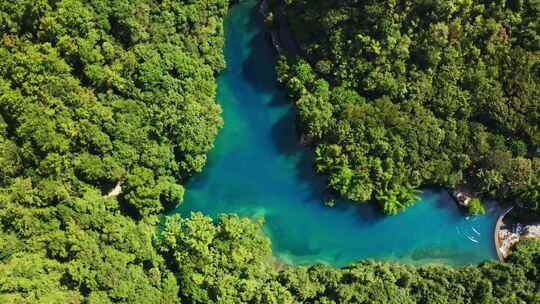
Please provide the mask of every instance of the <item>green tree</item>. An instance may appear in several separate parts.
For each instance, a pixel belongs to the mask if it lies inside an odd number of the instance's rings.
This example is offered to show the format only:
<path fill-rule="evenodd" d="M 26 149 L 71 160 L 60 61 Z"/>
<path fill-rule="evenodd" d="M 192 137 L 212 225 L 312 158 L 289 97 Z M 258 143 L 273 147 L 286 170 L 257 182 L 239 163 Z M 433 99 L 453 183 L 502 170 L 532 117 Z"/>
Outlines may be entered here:
<path fill-rule="evenodd" d="M 527 153 L 539 143 L 540 85 L 536 76 L 539 64 L 536 46 L 540 31 L 538 6 L 531 1 L 476 3 L 469 1 L 424 1 L 412 3 L 405 1 L 315 1 L 297 0 L 272 5 L 288 18 L 292 34 L 302 49 L 302 57 L 281 58 L 277 66 L 278 78 L 285 86 L 298 109 L 298 118 L 303 140 L 317 148 L 316 166 L 319 172 L 328 175 L 329 187 L 351 201 L 378 200 L 385 213 L 395 214 L 409 205 L 412 199 L 398 199 L 397 191 L 411 183 L 418 186 L 440 186 L 451 188 L 466 184 L 485 196 L 505 201 L 510 200 L 518 190 L 530 184 L 535 173 L 531 165 L 538 157 Z"/>

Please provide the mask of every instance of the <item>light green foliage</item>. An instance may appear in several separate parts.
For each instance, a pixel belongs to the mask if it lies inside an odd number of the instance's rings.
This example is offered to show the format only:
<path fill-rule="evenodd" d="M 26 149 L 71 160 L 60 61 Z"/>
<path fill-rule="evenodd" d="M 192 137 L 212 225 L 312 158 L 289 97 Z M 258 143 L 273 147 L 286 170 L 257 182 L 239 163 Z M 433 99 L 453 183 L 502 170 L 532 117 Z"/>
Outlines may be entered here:
<path fill-rule="evenodd" d="M 20 239 L 8 238 L 7 247 L 2 250 L 2 264 L 7 263 L 1 274 L 12 283 L 15 273 L 10 272 L 9 263 L 20 264 L 19 259 L 25 259 L 32 256 L 46 265 L 55 265 L 54 272 L 42 271 L 48 275 L 40 279 L 37 275 L 28 277 L 35 285 L 44 284 L 41 280 L 49 280 L 51 285 L 43 285 L 44 294 L 49 287 L 69 292 L 73 298 L 93 298 L 98 296 L 109 301 L 120 301 L 124 303 L 138 303 L 142 298 L 147 303 L 162 303 L 167 300 L 174 304 L 173 299 L 178 292 L 176 281 L 154 248 L 155 228 L 143 222 L 136 223 L 129 217 L 120 214 L 120 207 L 116 200 L 103 198 L 100 193 L 93 190 L 86 193 L 80 198 L 71 198 L 63 201 L 54 206 L 39 208 L 24 207 L 16 203 L 16 197 L 7 197 L 7 203 L 0 211 L 0 217 L 3 221 L 3 230 L 14 233 Z M 35 286 L 24 289 L 14 288 L 11 292 L 17 297 L 30 299 L 37 296 Z M 36 262 L 28 261 L 30 265 Z"/>
<path fill-rule="evenodd" d="M 302 267 L 289 268 L 278 275 L 279 282 L 288 288 L 298 302 L 304 303 L 406 303 L 535 303 L 539 298 L 537 287 L 539 283 L 537 275 L 540 266 L 538 262 L 540 241 L 524 241 L 520 242 L 506 264 L 491 262 L 476 266 L 469 266 L 458 268 L 436 265 L 417 268 L 415 267 L 388 263 L 370 262 L 357 263 L 343 269 L 337 269 L 320 265 L 306 268 Z"/>
<path fill-rule="evenodd" d="M 20 253 L 10 257 L 7 261 L 0 264 L 0 296 L 0 303 L 63 303 L 70 304 L 81 303 L 82 298 L 80 294 L 69 290 L 60 284 L 65 268 L 58 262 L 43 257 L 37 254 L 30 254 Z"/>
<path fill-rule="evenodd" d="M 216 87 L 214 75 L 224 67 L 221 51 L 223 44 L 223 32 L 220 20 L 226 12 L 226 2 L 184 4 L 167 1 L 159 6 L 151 2 L 93 1 L 64 0 L 42 5 L 29 1 L 1 1 L 0 10 L 5 16 L 0 25 L 3 30 L 3 41 L 0 50 L 0 85 L 2 89 L 0 126 L 2 162 L 7 162 L 1 173 L 1 184 L 7 186 L 17 174 L 32 177 L 34 184 L 45 178 L 72 185 L 70 191 L 79 192 L 83 184 L 97 185 L 103 192 L 109 190 L 119 181 L 128 180 L 128 186 L 120 197 L 141 216 L 160 213 L 163 209 L 159 195 L 170 196 L 178 203 L 181 199 L 180 188 L 170 184 L 188 177 L 194 171 L 200 171 L 206 160 L 205 155 L 222 123 L 219 106 L 214 101 Z M 153 203 L 132 203 L 141 197 Z M 187 15 L 199 21 L 195 23 L 186 20 Z M 141 182 L 133 182 L 137 177 Z"/>
<path fill-rule="evenodd" d="M 171 217 L 156 237 L 158 214 L 182 201 L 184 190 L 180 183 L 203 167 L 213 140 L 222 123 L 219 106 L 214 102 L 216 74 L 224 67 L 222 18 L 227 10 L 227 1 L 68 0 L 0 1 L 0 303 L 149 303 L 462 303 L 539 303 L 539 242 L 522 241 L 505 264 L 490 263 L 462 268 L 435 266 L 419 268 L 386 263 L 364 262 L 342 269 L 325 266 L 300 267 L 278 266 L 271 256 L 271 243 L 262 233 L 260 224 L 233 215 L 223 216 L 216 222 L 196 212 L 189 218 Z M 305 141 L 317 144 L 317 169 L 329 174 L 332 188 L 355 200 L 379 199 L 385 212 L 394 214 L 416 201 L 416 187 L 429 181 L 451 186 L 461 181 L 465 170 L 478 165 L 479 187 L 486 193 L 499 193 L 508 184 L 524 210 L 538 211 L 539 160 L 528 155 L 532 143 L 538 145 L 536 84 L 540 74 L 531 52 L 538 50 L 537 8 L 532 1 L 508 1 L 511 12 L 489 3 L 477 8 L 471 1 L 404 3 L 403 9 L 411 14 L 402 15 L 391 3 L 370 3 L 352 34 L 341 29 L 355 11 L 340 1 L 324 1 L 325 10 L 306 10 L 316 19 L 326 12 L 318 32 L 333 45 L 331 59 L 326 49 L 313 46 L 311 53 L 320 56 L 314 67 L 329 79 L 322 80 L 305 60 L 291 66 L 283 60 L 279 67 L 280 76 L 297 99 Z M 123 189 L 117 198 L 105 195 L 118 184 Z M 491 131 L 498 125 L 513 141 Z M 398 24 L 405 24 L 404 29 L 427 29 L 400 34 Z M 458 19 L 472 12 L 476 13 L 474 20 Z M 505 40 L 510 39 L 515 48 L 505 48 Z M 304 2 L 286 1 L 291 8 Z M 423 13 L 422 18 L 402 18 Z M 409 12 L 424 6 L 429 10 Z M 361 57 L 351 56 L 361 48 Z M 516 114 L 508 117 L 501 109 Z"/>
<path fill-rule="evenodd" d="M 199 213 L 193 213 L 189 219 L 183 219 L 178 216 L 170 217 L 161 236 L 160 249 L 170 264 L 171 268 L 177 270 L 176 274 L 181 290 L 182 299 L 190 303 L 286 303 L 291 301 L 291 296 L 285 289 L 275 281 L 275 272 L 272 268 L 271 249 L 269 239 L 262 235 L 261 227 L 262 223 L 253 223 L 247 219 L 241 219 L 237 216 L 229 215 L 221 216 L 218 224 L 214 224 L 211 219 Z"/>
<path fill-rule="evenodd" d="M 280 81 L 284 83 L 298 108 L 298 118 L 304 141 L 315 145 L 317 150 L 316 166 L 318 171 L 328 175 L 330 188 L 353 201 L 379 200 L 386 213 L 394 214 L 406 207 L 415 188 L 425 185 L 438 185 L 451 188 L 466 182 L 485 195 L 508 201 L 529 184 L 538 172 L 538 157 L 532 153 L 540 141 L 540 1 L 309 1 L 285 1 L 284 12 L 288 18 L 292 31 L 303 51 L 304 58 L 281 59 L 277 69 Z M 404 199 L 394 193 L 405 193 Z"/>
<path fill-rule="evenodd" d="M 416 303 L 534 303 L 538 298 L 540 241 L 521 241 L 505 264 L 490 262 L 478 266 L 452 267 L 437 265 L 419 267 L 382 262 L 365 261 L 340 269 L 322 265 L 309 266 L 287 266 L 279 271 L 273 270 L 269 240 L 261 234 L 261 224 L 229 215 L 222 215 L 217 223 L 199 213 L 193 213 L 190 218 L 170 217 L 161 235 L 160 250 L 177 276 L 183 302 L 196 303 L 366 303 L 394 304 Z"/>
<path fill-rule="evenodd" d="M 224 68 L 222 20 L 229 6 L 226 0 L 199 1 L 67 0 L 11 1 L 0 1 L 0 242 L 0 303 L 178 303 L 178 286 L 175 278 L 154 246 L 158 214 L 181 203 L 184 191 L 180 183 L 204 166 L 206 156 L 221 125 L 220 108 L 214 100 L 216 90 L 215 75 Z M 123 189 L 117 197 L 104 198 L 118 184 Z"/>
<path fill-rule="evenodd" d="M 486 211 L 482 201 L 478 198 L 472 198 L 470 201 L 468 207 L 467 205 L 468 211 L 468 213 L 471 215 L 480 215 L 485 213 Z"/>

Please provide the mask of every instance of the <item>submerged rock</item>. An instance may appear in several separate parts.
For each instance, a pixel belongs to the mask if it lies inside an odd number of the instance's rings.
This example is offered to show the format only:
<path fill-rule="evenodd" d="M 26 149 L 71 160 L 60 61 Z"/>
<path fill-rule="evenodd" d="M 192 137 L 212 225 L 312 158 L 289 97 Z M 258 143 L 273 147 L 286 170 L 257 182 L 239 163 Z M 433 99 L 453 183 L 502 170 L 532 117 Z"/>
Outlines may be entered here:
<path fill-rule="evenodd" d="M 451 192 L 451 195 L 457 203 L 461 206 L 467 207 L 471 201 L 472 197 L 473 199 L 473 194 L 462 186 L 457 188 Z"/>

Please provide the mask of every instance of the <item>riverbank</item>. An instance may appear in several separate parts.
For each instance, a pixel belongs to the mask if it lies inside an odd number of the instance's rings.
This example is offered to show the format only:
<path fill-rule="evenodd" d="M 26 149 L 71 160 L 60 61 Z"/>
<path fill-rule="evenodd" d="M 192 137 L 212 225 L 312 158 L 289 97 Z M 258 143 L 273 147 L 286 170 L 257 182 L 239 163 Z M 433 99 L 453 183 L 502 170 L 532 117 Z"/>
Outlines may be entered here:
<path fill-rule="evenodd" d="M 269 27 L 268 26 L 268 30 L 272 44 L 275 50 L 279 55 L 283 55 L 284 54 L 284 50 L 282 46 L 281 45 L 280 40 L 278 34 L 278 32 L 273 29 Z M 267 0 L 263 0 L 259 2 L 259 8 L 258 10 L 259 12 L 265 20 L 265 21 L 269 19 L 273 20 L 273 13 L 269 11 L 268 5 L 268 1 Z"/>
<path fill-rule="evenodd" d="M 276 80 L 276 53 L 269 42 L 267 30 L 259 13 L 259 3 L 255 1 L 243 1 L 231 8 L 225 24 L 226 42 L 224 51 L 228 65 L 218 79 L 218 100 L 223 110 L 224 125 L 215 142 L 215 148 L 209 152 L 206 168 L 190 180 L 185 187 L 184 203 L 171 213 L 180 213 L 187 217 L 193 212 L 199 211 L 217 220 L 220 214 L 231 213 L 250 218 L 264 218 L 264 231 L 271 240 L 274 256 L 289 265 L 307 265 L 323 263 L 338 267 L 346 266 L 353 262 L 365 259 L 400 262 L 411 264 L 430 264 L 436 261 L 451 265 L 471 264 L 497 258 L 493 242 L 493 228 L 500 211 L 497 207 L 488 209 L 487 215 L 467 218 L 444 189 L 423 189 L 419 203 L 398 216 L 384 217 L 376 204 L 354 204 L 337 198 L 334 207 L 328 208 L 322 203 L 328 196 L 325 177 L 317 174 L 313 168 L 313 151 L 299 145 L 295 124 L 295 110 L 282 87 Z"/>
<path fill-rule="evenodd" d="M 267 23 L 266 27 L 270 35 L 272 44 L 276 52 L 280 55 L 284 55 L 295 56 L 301 54 L 301 49 L 295 39 L 294 39 L 289 27 L 287 18 L 284 13 L 283 8 L 284 4 L 281 0 L 274 12 L 271 11 L 268 4 L 268 0 L 260 0 L 258 6 L 258 10 L 264 19 L 264 20 L 273 23 L 270 27 Z"/>
<path fill-rule="evenodd" d="M 514 209 L 510 207 L 503 212 L 499 217 L 496 224 L 494 235 L 496 249 L 498 258 L 502 262 L 504 262 L 511 252 L 512 248 L 521 240 L 533 238 L 534 239 L 540 239 L 540 223 L 534 223 L 524 224 L 507 219 L 507 215 Z"/>
<path fill-rule="evenodd" d="M 476 196 L 468 187 L 462 185 L 457 187 L 453 190 L 449 190 L 450 195 L 453 197 L 457 204 L 458 204 L 463 207 L 468 207 L 470 202 L 472 198 Z"/>

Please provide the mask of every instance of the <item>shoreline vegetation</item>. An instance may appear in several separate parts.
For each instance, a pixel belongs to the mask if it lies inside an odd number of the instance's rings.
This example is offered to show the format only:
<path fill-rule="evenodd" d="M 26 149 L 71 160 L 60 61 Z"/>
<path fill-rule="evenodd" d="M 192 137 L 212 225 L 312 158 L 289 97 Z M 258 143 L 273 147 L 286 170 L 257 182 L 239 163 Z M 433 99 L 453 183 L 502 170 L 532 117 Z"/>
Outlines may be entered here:
<path fill-rule="evenodd" d="M 270 35 L 270 41 L 273 46 L 274 49 L 278 55 L 284 55 L 284 50 L 282 46 L 281 45 L 281 40 L 278 36 L 278 32 L 272 28 L 268 26 L 267 31 Z M 271 26 L 273 22 L 273 15 L 270 11 L 268 7 L 268 3 L 267 0 L 261 0 L 258 5 L 259 9 L 258 10 L 259 14 L 264 18 L 265 22 Z"/>
<path fill-rule="evenodd" d="M 512 206 L 503 211 L 497 220 L 494 231 L 495 247 L 499 260 L 502 262 L 508 257 L 512 248 L 521 240 L 534 238 L 536 239 L 540 238 L 539 228 L 539 224 L 522 225 L 518 223 L 515 224 L 505 223 L 504 218 L 514 207 Z M 288 22 L 283 12 L 285 3 L 278 1 L 278 6 L 272 11 L 281 18 L 277 25 L 272 25 L 273 15 L 269 9 L 267 0 L 261 0 L 259 3 L 259 12 L 265 20 L 269 20 L 267 29 L 270 34 L 271 42 L 278 55 L 283 56 L 296 56 L 300 51 L 282 47 L 282 45 L 279 33 L 286 30 L 292 38 L 292 35 L 287 24 Z M 465 208 L 468 208 L 472 200 L 479 200 L 480 193 L 472 191 L 469 186 L 462 185 L 454 187 L 456 189 L 447 189 L 451 196 L 458 205 Z"/>
<path fill-rule="evenodd" d="M 42 1 L 21 0 L 17 1 L 0 1 L 0 245 L 0 303 L 179 303 L 180 291 L 174 268 L 169 268 L 156 234 L 156 226 L 163 211 L 173 207 L 182 201 L 184 190 L 182 183 L 194 173 L 201 171 L 222 122 L 220 107 L 215 102 L 216 76 L 225 66 L 222 50 L 224 45 L 223 20 L 227 13 L 228 2 L 220 0 L 179 2 L 130 1 L 76 0 Z"/>
<path fill-rule="evenodd" d="M 497 194 L 491 185 L 489 191 L 483 193 L 477 188 L 475 192 L 471 186 L 458 185 L 448 190 L 452 197 L 459 206 L 468 209 L 469 214 L 477 214 L 485 212 L 482 203 L 480 199 L 486 195 L 493 195 L 497 198 L 504 201 L 513 201 L 515 206 L 517 204 L 519 208 L 523 208 L 523 205 L 529 205 L 533 207 L 525 208 L 525 212 L 534 213 L 538 218 L 540 215 L 538 211 L 534 206 L 539 205 L 534 201 L 540 199 L 538 195 L 531 197 L 531 195 L 527 195 L 528 191 L 538 193 L 538 185 L 530 181 L 540 179 L 539 174 L 540 168 L 537 164 L 523 180 L 529 180 L 529 185 L 532 185 L 532 189 L 516 190 L 511 188 L 516 187 L 520 187 L 515 184 L 519 183 L 526 186 L 528 182 L 516 181 L 508 181 L 508 186 L 502 185 L 506 192 L 512 192 L 515 194 L 509 195 L 505 195 Z M 286 15 L 286 4 L 280 0 L 276 0 L 272 1 L 273 11 L 269 12 L 267 0 L 261 1 L 261 13 L 265 19 L 274 19 L 272 13 L 283 18 L 269 26 L 273 44 L 279 55 L 284 55 L 293 58 L 302 52 L 304 58 L 312 65 L 321 63 L 324 61 L 317 61 L 317 57 L 321 57 L 321 51 L 313 52 L 312 56 L 307 55 L 306 50 L 293 52 L 285 50 L 280 45 L 278 32 L 288 31 L 291 38 L 294 36 L 290 29 Z M 496 224 L 495 232 L 495 239 L 497 255 L 502 262 L 512 247 L 522 238 L 519 233 L 512 232 L 507 226 L 501 229 L 503 223 L 502 219 L 507 212 L 503 212 Z M 302 10 L 316 5 L 304 4 L 300 1 L 295 4 L 290 5 L 289 13 L 296 14 L 295 10 L 298 6 Z M 491 176 L 484 174 L 478 179 L 485 179 L 484 181 L 480 180 L 476 182 L 481 184 L 488 180 L 488 183 L 492 183 Z M 307 34 L 308 30 L 303 32 L 304 41 L 304 45 L 309 47 L 311 42 L 307 37 L 311 34 Z M 317 73 L 325 79 L 332 78 L 318 67 Z M 312 140 L 305 140 L 306 136 L 306 132 L 309 132 L 309 127 L 303 132 L 301 136 L 303 144 Z M 534 157 L 534 152 L 529 155 L 533 163 L 538 161 L 538 157 Z M 316 41 L 321 37 L 320 33 L 311 38 Z M 309 114 L 308 119 L 317 119 L 314 115 Z M 538 51 L 539 46 L 533 46 L 532 49 Z M 297 17 L 296 21 L 303 19 L 301 15 Z M 530 145 L 528 150 L 533 150 L 534 145 Z M 498 159 L 496 162 L 509 161 L 507 160 Z M 539 102 L 536 97 L 536 108 Z M 487 157 L 497 157 L 494 154 Z M 529 7 L 532 11 L 536 8 Z M 511 170 L 519 170 L 517 167 Z M 470 206 L 471 201 L 475 204 Z M 492 174 L 497 172 L 492 170 Z M 320 30 L 324 32 L 325 28 Z M 338 30 L 339 28 L 339 20 L 338 22 Z M 311 25 L 303 25 L 309 27 Z M 539 39 L 537 35 L 535 39 Z M 310 23 L 310 20 L 305 21 Z M 288 85 L 285 81 L 285 85 Z M 326 6 L 331 7 L 331 5 Z"/>
<path fill-rule="evenodd" d="M 188 1 L 59 0 L 55 1 L 0 1 L 0 210 L 0 303 L 39 303 L 94 304 L 123 303 L 174 304 L 252 303 L 261 304 L 294 303 L 378 303 L 401 304 L 428 303 L 539 303 L 540 241 L 521 241 L 504 264 L 489 261 L 476 266 L 453 268 L 441 265 L 420 267 L 373 261 L 360 262 L 341 269 L 320 265 L 291 267 L 277 271 L 272 269 L 270 240 L 262 234 L 261 223 L 223 214 L 217 221 L 197 212 L 184 219 L 177 215 L 166 219 L 159 236 L 156 231 L 162 213 L 182 201 L 184 190 L 182 185 L 193 173 L 201 171 L 222 122 L 220 107 L 215 102 L 216 76 L 225 66 L 222 50 L 224 41 L 223 19 L 228 14 L 229 2 L 220 0 Z M 103 197 L 103 191 L 120 184 L 119 196 Z M 330 148 L 336 157 L 347 151 L 336 146 Z"/>
<path fill-rule="evenodd" d="M 284 56 L 293 57 L 303 52 L 299 51 L 298 43 L 294 40 L 293 35 L 289 28 L 288 21 L 283 12 L 284 6 L 285 5 L 282 1 L 278 1 L 277 7 L 272 11 L 269 8 L 268 0 L 259 0 L 258 10 L 260 15 L 264 18 L 270 38 L 271 43 L 278 56 Z M 455 189 L 448 189 L 448 191 L 451 196 L 458 205 L 465 208 L 469 207 L 469 204 L 472 199 L 479 199 L 478 193 L 474 193 L 467 187 L 462 185 L 460 186 L 456 186 Z M 301 135 L 300 141 L 302 145 L 306 146 L 310 144 L 305 140 L 304 135 Z M 289 38 L 290 43 L 283 43 L 284 39 L 280 33 L 285 33 Z M 274 12 L 278 17 L 278 25 L 274 24 Z M 334 204 L 331 198 L 326 205 L 333 206 Z M 284 47 L 281 45 L 286 45 L 289 47 Z M 292 44 L 296 47 L 291 47 Z"/>
<path fill-rule="evenodd" d="M 520 7 L 503 8 L 481 4 L 465 4 L 448 17 L 441 15 L 435 16 L 419 31 L 417 44 L 411 44 L 411 30 L 418 26 L 424 5 L 386 7 L 384 3 L 367 2 L 359 7 L 352 7 L 347 4 L 298 1 L 290 2 L 271 0 L 267 5 L 271 11 L 266 18 L 274 21 L 270 28 L 273 37 L 279 37 L 276 32 L 287 31 L 301 46 L 301 51 L 282 59 L 278 67 L 279 76 L 299 110 L 298 117 L 302 141 L 315 147 L 317 151 L 316 169 L 329 178 L 329 188 L 348 199 L 361 202 L 373 199 L 380 202 L 386 213 L 394 214 L 406 208 L 412 191 L 423 185 L 439 185 L 450 190 L 459 205 L 464 205 L 474 197 L 510 202 L 538 215 L 536 201 L 526 194 L 540 190 L 540 158 L 534 152 L 540 138 L 537 121 L 540 115 L 538 96 L 540 74 L 536 73 L 540 40 L 533 16 L 539 12 L 533 3 L 527 3 Z M 508 70 L 504 75 L 487 70 L 473 80 L 478 83 L 491 81 L 492 87 L 486 92 L 465 84 L 472 80 L 466 73 L 465 60 L 470 65 L 478 65 L 476 74 L 490 62 Z M 492 39 L 485 43 L 480 36 L 486 34 L 475 25 L 467 25 L 467 14 L 482 16 L 484 23 L 496 22 Z M 485 98 L 497 98 L 497 103 L 518 102 L 499 114 Z M 416 120 L 432 125 L 431 138 L 421 138 L 427 126 L 415 125 L 413 133 L 410 129 Z M 524 69 L 518 70 L 504 56 L 523 58 Z M 519 91 L 509 88 L 518 78 L 524 80 Z M 285 27 L 287 20 L 277 22 L 270 14 L 294 21 Z M 420 56 L 436 56 L 433 62 L 421 62 Z M 358 16 L 368 11 L 379 9 L 373 16 Z M 510 125 L 507 121 L 519 118 L 523 123 Z M 381 142 L 372 147 L 365 145 L 366 140 Z M 527 27 L 531 28 L 526 40 L 522 31 Z M 376 137 L 365 129 L 380 130 Z M 429 44 L 427 38 L 441 40 L 436 44 Z M 466 193 L 459 190 L 462 184 L 468 184 Z M 383 9 L 395 11 L 392 18 Z M 519 107 L 529 109 L 525 115 Z M 371 114 L 370 120 L 360 117 Z M 409 127 L 399 124 L 409 121 Z M 380 30 L 385 21 L 386 31 Z M 439 3 L 441 10 L 447 4 Z M 393 53 L 400 51 L 402 58 Z M 523 15 L 523 20 L 514 18 Z"/>
<path fill-rule="evenodd" d="M 268 0 L 259 0 L 259 13 L 264 19 L 267 26 L 267 31 L 270 36 L 270 41 L 278 56 L 294 57 L 302 53 L 299 49 L 298 44 L 294 39 L 292 33 L 289 28 L 288 21 L 283 12 L 285 4 L 281 1 L 277 1 L 277 7 L 271 11 L 269 8 Z M 456 186 L 456 189 L 447 189 L 451 196 L 458 205 L 465 208 L 469 207 L 469 203 L 473 198 L 480 199 L 465 186 Z M 287 35 L 292 42 L 284 44 L 281 33 L 287 33 Z M 301 134 L 300 143 L 305 146 L 309 146 L 309 143 L 305 138 L 304 134 Z M 330 199 L 324 204 L 330 207 L 334 205 L 334 200 Z M 277 26 L 274 22 L 274 13 L 279 16 Z M 282 47 L 283 44 L 290 47 Z M 289 45 L 295 45 L 294 48 Z"/>

